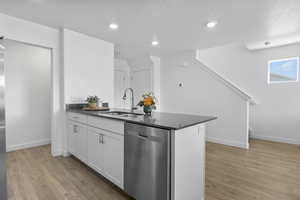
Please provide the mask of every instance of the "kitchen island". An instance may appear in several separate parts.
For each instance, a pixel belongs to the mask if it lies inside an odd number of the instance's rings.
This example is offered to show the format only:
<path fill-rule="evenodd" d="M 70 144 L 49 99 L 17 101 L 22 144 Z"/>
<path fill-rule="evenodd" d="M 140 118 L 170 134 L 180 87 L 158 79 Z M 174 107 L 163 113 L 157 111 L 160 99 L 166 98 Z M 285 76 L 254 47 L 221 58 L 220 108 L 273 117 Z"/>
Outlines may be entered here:
<path fill-rule="evenodd" d="M 68 133 L 67 152 L 72 154 L 81 160 L 130 195 L 138 200 L 180 200 L 184 199 L 195 200 L 204 199 L 205 173 L 204 175 L 205 163 L 205 123 L 217 118 L 214 117 L 169 113 L 153 112 L 151 116 L 147 116 L 139 112 L 130 112 L 129 110 L 111 109 L 108 111 L 86 111 L 76 108 L 70 108 L 67 110 L 68 118 Z"/>

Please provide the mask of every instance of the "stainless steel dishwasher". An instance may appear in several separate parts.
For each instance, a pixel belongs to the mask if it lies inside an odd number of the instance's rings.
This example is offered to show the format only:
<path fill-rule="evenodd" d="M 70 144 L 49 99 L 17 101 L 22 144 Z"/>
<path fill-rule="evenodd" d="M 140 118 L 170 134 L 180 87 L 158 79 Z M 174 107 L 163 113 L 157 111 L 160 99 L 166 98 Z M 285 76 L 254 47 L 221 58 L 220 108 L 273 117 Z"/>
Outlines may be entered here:
<path fill-rule="evenodd" d="M 125 123 L 125 129 L 124 146 L 125 150 L 124 169 L 124 188 L 126 192 L 137 200 L 169 200 L 170 198 L 170 131 L 168 130 L 144 126 L 131 123 Z"/>

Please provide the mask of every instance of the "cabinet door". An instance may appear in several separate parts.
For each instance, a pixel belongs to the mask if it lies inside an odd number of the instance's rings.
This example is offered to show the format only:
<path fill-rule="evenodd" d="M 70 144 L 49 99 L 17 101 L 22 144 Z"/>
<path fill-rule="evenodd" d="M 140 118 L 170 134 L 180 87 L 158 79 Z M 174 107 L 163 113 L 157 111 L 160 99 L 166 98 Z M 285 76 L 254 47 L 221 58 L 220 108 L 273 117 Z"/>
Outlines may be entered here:
<path fill-rule="evenodd" d="M 75 151 L 76 143 L 76 124 L 72 123 L 73 122 L 68 122 L 68 152 L 69 152 L 75 156 L 76 154 L 76 149 Z"/>
<path fill-rule="evenodd" d="M 87 131 L 85 126 L 78 123 L 69 121 L 68 124 L 68 150 L 71 154 L 75 156 L 84 162 L 87 160 Z"/>
<path fill-rule="evenodd" d="M 101 131 L 93 128 L 89 128 L 88 131 L 88 162 L 89 166 L 98 172 L 102 174 L 104 173 L 104 163 L 103 159 L 104 150 L 103 152 L 104 146 L 103 148 L 102 139 L 103 139 Z"/>
<path fill-rule="evenodd" d="M 77 159 L 78 157 L 81 161 L 86 162 L 87 160 L 87 130 L 86 126 L 79 124 L 75 124 L 75 130 L 77 134 L 76 135 L 76 144 L 75 148 Z"/>
<path fill-rule="evenodd" d="M 104 149 L 104 162 L 105 168 L 104 166 L 105 172 L 105 176 L 111 181 L 118 186 L 123 189 L 123 182 L 124 150 L 124 136 L 118 135 L 110 132 L 104 131 L 104 137 L 103 141 Z"/>

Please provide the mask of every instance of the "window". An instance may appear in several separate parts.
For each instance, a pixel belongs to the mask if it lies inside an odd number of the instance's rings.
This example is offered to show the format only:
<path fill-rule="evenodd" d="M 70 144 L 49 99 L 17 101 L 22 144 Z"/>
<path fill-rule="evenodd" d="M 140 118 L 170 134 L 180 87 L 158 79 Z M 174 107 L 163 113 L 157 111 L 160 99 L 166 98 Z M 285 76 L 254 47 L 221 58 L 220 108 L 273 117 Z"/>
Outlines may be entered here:
<path fill-rule="evenodd" d="M 269 61 L 268 68 L 268 82 L 269 84 L 274 83 L 296 82 L 298 81 L 299 71 L 299 58 L 298 57 L 292 58 L 276 60 Z"/>

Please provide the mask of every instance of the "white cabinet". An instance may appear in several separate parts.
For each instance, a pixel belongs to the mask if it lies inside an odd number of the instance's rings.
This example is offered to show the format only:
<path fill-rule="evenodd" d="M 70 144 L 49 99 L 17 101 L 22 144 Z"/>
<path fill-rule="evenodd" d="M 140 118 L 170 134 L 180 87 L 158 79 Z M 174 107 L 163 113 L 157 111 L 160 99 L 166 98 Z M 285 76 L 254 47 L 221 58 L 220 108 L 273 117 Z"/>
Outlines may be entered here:
<path fill-rule="evenodd" d="M 68 126 L 68 151 L 72 154 L 78 158 L 82 161 L 85 162 L 87 161 L 87 131 L 86 126 L 76 122 L 69 121 Z"/>
<path fill-rule="evenodd" d="M 76 138 L 77 138 L 76 142 L 77 156 L 78 158 L 84 162 L 88 161 L 87 160 L 87 129 L 86 127 L 82 125 L 78 125 L 78 133 L 79 133 Z"/>
<path fill-rule="evenodd" d="M 103 118 L 88 116 L 88 123 L 90 126 L 98 128 L 112 132 L 117 134 L 124 135 L 124 123 L 123 121 L 115 120 L 111 119 Z"/>
<path fill-rule="evenodd" d="M 73 154 L 74 155 L 76 154 L 76 150 L 75 152 L 76 146 L 76 124 L 71 122 L 68 122 L 68 149 L 69 153 Z"/>
<path fill-rule="evenodd" d="M 69 113 L 68 115 L 68 119 L 73 121 L 85 124 L 87 123 L 87 116 L 85 115 L 80 114 L 76 113 Z"/>
<path fill-rule="evenodd" d="M 111 132 L 101 129 L 89 127 L 88 130 L 88 165 L 108 179 L 121 188 L 123 188 L 123 163 L 124 155 L 123 157 L 124 147 L 124 136 Z"/>
<path fill-rule="evenodd" d="M 107 178 L 120 187 L 123 188 L 123 178 L 124 152 L 124 136 L 116 134 L 111 133 L 105 130 L 104 135 L 103 141 L 104 149 L 104 165 L 105 171 Z"/>
<path fill-rule="evenodd" d="M 94 117 L 78 114 L 70 113 L 68 117 L 68 151 L 75 156 L 84 162 L 96 171 L 118 186 L 123 189 L 123 181 L 124 159 L 124 122 L 105 118 Z"/>
<path fill-rule="evenodd" d="M 104 161 L 103 163 L 104 157 L 104 147 L 102 144 L 103 136 L 100 129 L 90 128 L 88 128 L 88 165 L 92 168 L 98 172 L 102 174 L 104 173 Z"/>

